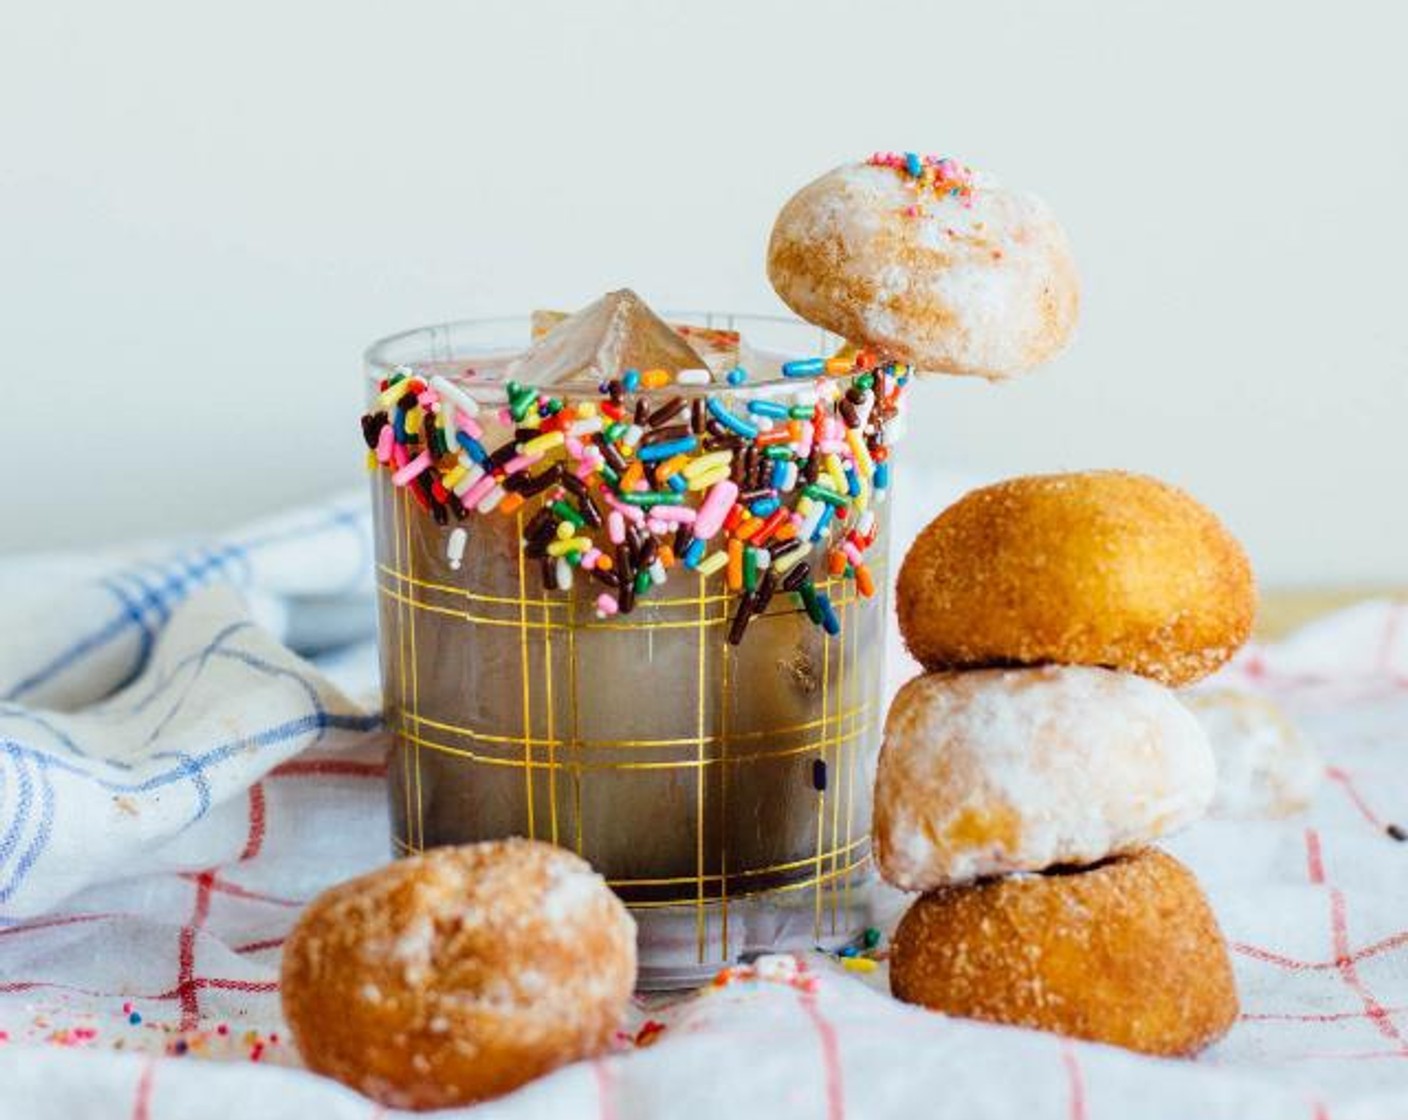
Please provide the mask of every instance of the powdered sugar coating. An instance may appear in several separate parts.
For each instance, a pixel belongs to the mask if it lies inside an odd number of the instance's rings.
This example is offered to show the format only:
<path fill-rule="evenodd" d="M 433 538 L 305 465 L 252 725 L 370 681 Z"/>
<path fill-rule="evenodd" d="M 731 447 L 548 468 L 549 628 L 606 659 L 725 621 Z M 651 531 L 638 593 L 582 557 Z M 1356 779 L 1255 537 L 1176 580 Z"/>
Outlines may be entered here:
<path fill-rule="evenodd" d="M 1197 718 L 1208 737 L 1217 763 L 1217 787 L 1210 811 L 1211 816 L 1235 819 L 1284 817 L 1307 809 L 1324 773 L 1324 763 L 1316 749 L 1274 703 L 1262 695 L 1225 688 L 1209 688 L 1185 693 L 1180 697 Z"/>
<path fill-rule="evenodd" d="M 925 675 L 905 684 L 891 705 L 878 767 L 874 827 L 877 862 L 884 877 L 900 889 L 925 890 L 991 875 L 1092 863 L 1170 833 L 1202 815 L 1212 798 L 1216 772 L 1207 739 L 1197 722 L 1167 689 L 1143 678 L 1092 667 L 1050 666 Z"/>
<path fill-rule="evenodd" d="M 862 345 L 873 346 L 924 371 L 1002 378 L 1030 369 L 1058 353 L 1074 330 L 1079 304 L 1078 280 L 1066 236 L 1044 201 L 976 174 L 971 197 L 929 192 L 917 197 L 914 182 L 892 167 L 861 163 L 839 166 L 802 189 L 786 203 L 776 221 L 769 246 L 768 275 L 780 297 L 799 315 Z"/>

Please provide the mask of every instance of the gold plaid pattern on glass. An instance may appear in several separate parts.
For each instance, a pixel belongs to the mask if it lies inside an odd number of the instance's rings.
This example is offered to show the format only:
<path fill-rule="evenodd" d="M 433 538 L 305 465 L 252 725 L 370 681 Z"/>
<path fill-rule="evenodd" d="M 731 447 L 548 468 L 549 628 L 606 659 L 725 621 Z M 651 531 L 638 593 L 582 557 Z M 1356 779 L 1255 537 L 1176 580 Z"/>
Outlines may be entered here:
<path fill-rule="evenodd" d="M 818 578 L 841 620 L 841 636 L 830 639 L 782 592 L 736 648 L 724 640 L 737 600 L 718 577 L 706 579 L 680 568 L 628 616 L 599 620 L 592 609 L 597 588 L 580 572 L 571 591 L 545 592 L 535 563 L 519 549 L 522 516 L 474 516 L 463 524 L 471 539 L 458 572 L 444 558 L 448 533 L 383 476 L 375 482 L 381 643 L 386 711 L 398 752 L 391 766 L 396 847 L 410 853 L 432 845 L 523 835 L 563 844 L 589 859 L 633 910 L 688 915 L 697 960 L 727 962 L 744 942 L 741 916 L 763 903 L 809 919 L 815 939 L 842 931 L 851 891 L 869 881 L 869 772 L 878 741 L 885 595 L 860 600 L 851 580 Z M 874 565 L 877 587 L 885 587 L 885 572 Z"/>

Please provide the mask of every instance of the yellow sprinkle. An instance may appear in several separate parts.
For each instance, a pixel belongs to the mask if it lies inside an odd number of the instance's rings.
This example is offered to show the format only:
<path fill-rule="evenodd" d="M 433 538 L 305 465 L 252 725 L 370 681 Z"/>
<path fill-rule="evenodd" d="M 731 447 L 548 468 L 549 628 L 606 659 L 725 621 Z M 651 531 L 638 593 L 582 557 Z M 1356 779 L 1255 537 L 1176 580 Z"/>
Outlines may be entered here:
<path fill-rule="evenodd" d="M 405 429 L 408 434 L 417 434 L 421 431 L 423 414 L 421 409 L 417 408 L 412 408 L 406 412 L 405 421 Z"/>
<path fill-rule="evenodd" d="M 687 488 L 691 491 L 698 491 L 707 489 L 717 483 L 730 477 L 730 468 L 725 464 L 689 479 Z"/>
<path fill-rule="evenodd" d="M 382 392 L 378 398 L 378 404 L 380 408 L 390 410 L 400 398 L 409 388 L 411 378 L 406 378 Z"/>
<path fill-rule="evenodd" d="M 559 540 L 565 541 L 573 538 L 576 529 L 570 521 L 564 520 L 557 525 L 556 534 Z"/>
<path fill-rule="evenodd" d="M 725 551 L 720 550 L 707 555 L 696 567 L 696 571 L 703 576 L 709 576 L 720 570 L 727 563 L 728 557 Z"/>
<path fill-rule="evenodd" d="M 547 554 L 554 557 L 562 557 L 574 551 L 585 552 L 590 547 L 590 543 L 587 539 L 574 537 L 569 539 L 561 539 L 549 543 L 547 547 Z"/>
<path fill-rule="evenodd" d="M 453 490 L 468 473 L 468 468 L 465 464 L 461 463 L 441 478 L 441 482 L 444 487 L 449 490 Z"/>
<path fill-rule="evenodd" d="M 552 430 L 528 441 L 520 446 L 520 452 L 525 455 L 533 456 L 542 455 L 555 448 L 564 445 L 564 433 L 560 430 Z"/>
<path fill-rule="evenodd" d="M 833 484 L 832 489 L 841 494 L 845 494 L 848 489 L 848 483 L 839 456 L 834 453 L 828 453 L 825 458 L 825 464 L 830 478 Z"/>
<path fill-rule="evenodd" d="M 877 964 L 874 960 L 862 957 L 846 957 L 841 959 L 843 968 L 849 971 L 864 973 L 869 973 L 876 970 Z"/>
<path fill-rule="evenodd" d="M 720 466 L 727 466 L 731 461 L 733 453 L 730 449 L 707 453 L 699 456 L 694 459 L 684 468 L 683 472 L 686 479 L 692 480 Z"/>
<path fill-rule="evenodd" d="M 368 449 L 366 456 L 366 466 L 369 471 L 375 471 L 379 464 L 374 450 Z"/>
<path fill-rule="evenodd" d="M 858 429 L 847 429 L 846 438 L 854 456 L 857 470 L 861 477 L 867 481 L 872 477 L 873 469 L 873 460 Z"/>

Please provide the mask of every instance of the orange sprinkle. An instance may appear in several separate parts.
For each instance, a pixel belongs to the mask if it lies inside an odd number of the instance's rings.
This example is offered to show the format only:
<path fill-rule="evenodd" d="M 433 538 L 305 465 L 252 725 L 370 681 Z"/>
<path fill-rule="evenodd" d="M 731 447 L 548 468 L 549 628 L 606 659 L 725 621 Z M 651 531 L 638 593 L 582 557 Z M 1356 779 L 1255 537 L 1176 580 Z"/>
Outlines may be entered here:
<path fill-rule="evenodd" d="M 661 368 L 644 371 L 641 375 L 641 386 L 648 389 L 656 389 L 670 384 L 671 378 L 669 371 Z"/>
<path fill-rule="evenodd" d="M 657 468 L 657 475 L 662 479 L 666 479 L 681 471 L 689 461 L 688 455 L 676 455 L 666 461 Z"/>
<path fill-rule="evenodd" d="M 763 523 L 761 519 L 751 516 L 734 531 L 735 538 L 740 541 L 746 541 L 753 537 L 761 528 Z"/>
<path fill-rule="evenodd" d="M 499 512 L 508 515 L 515 513 L 524 503 L 524 497 L 518 493 L 510 493 L 501 501 L 498 507 Z"/>
<path fill-rule="evenodd" d="M 727 548 L 727 555 L 726 578 L 728 589 L 735 591 L 740 590 L 743 585 L 743 541 L 735 537 L 729 540 Z"/>
<path fill-rule="evenodd" d="M 608 571 L 612 570 L 614 563 L 611 557 L 603 550 L 595 563 L 596 568 L 604 571 Z"/>
<path fill-rule="evenodd" d="M 829 552 L 827 558 L 827 570 L 829 575 L 834 576 L 839 576 L 843 574 L 847 563 L 847 559 L 844 553 L 840 549 L 836 549 Z"/>
<path fill-rule="evenodd" d="M 876 591 L 871 573 L 866 565 L 861 564 L 855 567 L 855 579 L 857 588 L 862 596 L 866 598 L 872 597 Z"/>
<path fill-rule="evenodd" d="M 659 558 L 666 569 L 672 568 L 676 563 L 676 558 L 672 547 L 668 544 L 659 546 L 658 553 Z"/>
<path fill-rule="evenodd" d="M 833 375 L 842 375 L 850 372 L 853 367 L 852 361 L 846 358 L 834 357 L 826 361 L 825 368 L 825 373 Z"/>
<path fill-rule="evenodd" d="M 782 523 L 777 529 L 773 535 L 775 540 L 784 541 L 790 540 L 795 538 L 797 534 L 797 529 L 795 524 L 790 519 Z"/>
<path fill-rule="evenodd" d="M 644 469 L 639 460 L 634 460 L 621 478 L 621 489 L 625 492 L 630 492 L 636 490 L 638 486 L 644 479 Z"/>

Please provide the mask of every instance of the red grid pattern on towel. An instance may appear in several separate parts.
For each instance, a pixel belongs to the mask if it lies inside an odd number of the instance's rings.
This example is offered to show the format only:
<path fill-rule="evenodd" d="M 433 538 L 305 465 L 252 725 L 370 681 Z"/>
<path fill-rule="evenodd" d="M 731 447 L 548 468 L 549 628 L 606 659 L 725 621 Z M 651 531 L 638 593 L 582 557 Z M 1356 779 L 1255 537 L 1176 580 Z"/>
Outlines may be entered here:
<path fill-rule="evenodd" d="M 1383 612 L 1382 631 L 1355 672 L 1340 674 L 1285 657 L 1276 647 L 1252 649 L 1228 675 L 1333 717 L 1398 704 L 1399 717 L 1319 742 L 1327 757 L 1326 780 L 1310 818 L 1273 825 L 1288 856 L 1286 880 L 1321 901 L 1309 922 L 1285 923 L 1286 929 L 1225 921 L 1236 959 L 1245 1012 L 1231 1040 L 1208 1058 L 1212 1066 L 1289 1066 L 1318 1061 L 1325 1068 L 1376 1067 L 1408 1057 L 1403 1015 L 1408 1015 L 1408 928 L 1395 928 L 1392 907 L 1364 885 L 1363 864 L 1369 860 L 1408 887 L 1408 845 L 1398 846 L 1384 832 L 1396 811 L 1408 813 L 1408 773 L 1400 760 L 1408 743 L 1408 723 L 1401 709 L 1408 686 L 1404 647 L 1408 616 L 1399 609 Z M 380 763 L 330 757 L 304 757 L 278 766 L 247 790 L 245 831 L 223 862 L 174 874 L 166 886 L 186 891 L 182 925 L 173 928 L 170 979 L 144 992 L 95 988 L 37 966 L 30 975 L 0 972 L 0 997 L 44 993 L 158 1005 L 151 1013 L 187 1031 L 249 1013 L 257 1020 L 276 1023 L 277 953 L 303 899 L 261 873 L 281 837 L 292 834 L 293 790 L 308 782 L 377 783 L 386 771 Z M 855 1107 L 845 1076 L 848 1045 L 859 1045 L 862 1033 L 848 1022 L 832 1023 L 825 999 L 803 993 L 798 1006 L 817 1037 L 816 1071 L 827 1117 L 836 1120 Z M 31 939 L 118 937 L 134 915 L 110 907 L 97 912 L 57 914 L 0 930 L 0 954 Z M 1062 1108 L 1070 1120 L 1094 1120 L 1100 1113 L 1101 1068 L 1088 1051 L 1063 1040 L 1051 1053 L 1068 1089 Z M 590 1067 L 603 1119 L 627 1112 L 619 1070 L 608 1061 Z M 152 1120 L 160 1067 L 150 1059 L 134 1068 L 131 1115 Z M 1306 1101 L 1306 1115 L 1329 1120 L 1337 1098 L 1330 1092 Z M 911 1042 L 912 1027 L 885 1024 L 897 1044 Z M 685 1000 L 652 1014 L 667 1017 L 687 1011 Z M 46 963 L 45 953 L 29 953 L 26 959 Z M 1408 1091 L 1408 1076 L 1394 1084 Z"/>

